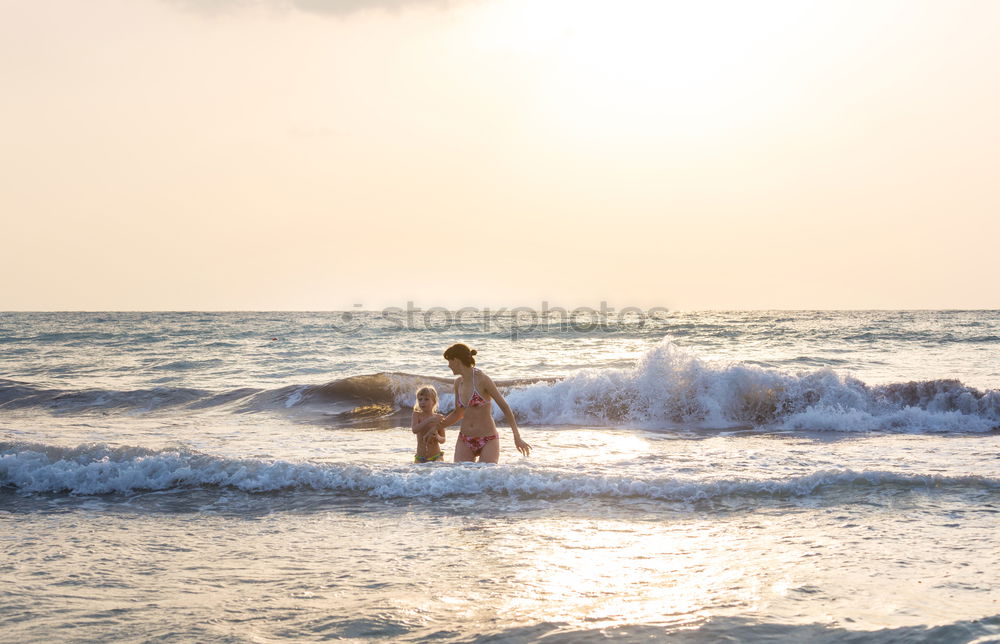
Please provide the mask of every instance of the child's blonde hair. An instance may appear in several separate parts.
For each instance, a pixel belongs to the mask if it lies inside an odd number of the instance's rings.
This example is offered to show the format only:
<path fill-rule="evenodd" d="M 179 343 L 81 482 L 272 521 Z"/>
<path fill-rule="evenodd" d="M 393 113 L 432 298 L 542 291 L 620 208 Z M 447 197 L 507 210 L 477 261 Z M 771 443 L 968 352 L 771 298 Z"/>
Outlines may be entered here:
<path fill-rule="evenodd" d="M 421 394 L 429 394 L 432 398 L 434 402 L 431 412 L 436 413 L 438 409 L 438 395 L 436 389 L 432 386 L 422 386 L 417 391 L 415 396 L 414 411 L 422 411 L 419 405 L 419 398 Z"/>

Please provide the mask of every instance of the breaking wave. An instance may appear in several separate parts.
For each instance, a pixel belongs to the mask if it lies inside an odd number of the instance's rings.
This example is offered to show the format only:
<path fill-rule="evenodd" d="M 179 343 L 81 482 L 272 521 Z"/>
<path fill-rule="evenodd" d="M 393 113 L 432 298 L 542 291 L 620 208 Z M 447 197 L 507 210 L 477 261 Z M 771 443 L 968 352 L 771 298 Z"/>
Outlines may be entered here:
<path fill-rule="evenodd" d="M 722 364 L 706 362 L 665 340 L 642 356 L 635 366 L 625 369 L 585 370 L 558 382 L 537 384 L 507 392 L 506 399 L 525 422 L 545 424 L 629 424 L 715 427 L 742 426 L 775 429 L 851 431 L 949 432 L 985 432 L 1000 427 L 1000 390 L 981 391 L 950 379 L 873 386 L 828 368 L 794 373 L 740 363 Z"/>
<path fill-rule="evenodd" d="M 989 492 L 1000 492 L 1000 479 L 975 475 L 954 476 L 876 471 L 826 470 L 789 478 L 765 479 L 731 478 L 708 480 L 656 476 L 638 477 L 521 465 L 448 464 L 424 466 L 387 466 L 223 458 L 185 449 L 154 450 L 135 447 L 114 447 L 103 444 L 88 444 L 70 448 L 30 443 L 0 443 L 0 487 L 12 487 L 22 492 L 91 495 L 213 487 L 235 489 L 255 494 L 300 489 L 348 493 L 377 498 L 438 498 L 474 494 L 488 494 L 547 499 L 580 497 L 635 498 L 681 502 L 708 501 L 725 497 L 796 497 L 816 495 L 835 487 L 889 487 L 907 489 L 969 488 Z"/>
<path fill-rule="evenodd" d="M 519 421 L 527 424 L 721 428 L 746 427 L 770 430 L 927 432 L 983 432 L 1000 429 L 1000 390 L 979 390 L 952 379 L 873 385 L 827 368 L 793 372 L 742 363 L 715 363 L 702 360 L 665 338 L 629 368 L 583 369 L 564 379 L 496 380 Z M 439 391 L 442 410 L 453 408 L 452 380 L 404 373 L 375 373 L 349 377 L 318 385 L 292 385 L 274 389 L 239 388 L 224 392 L 164 387 L 128 391 L 43 389 L 21 382 L 0 379 L 0 409 L 39 407 L 61 414 L 104 410 L 137 411 L 227 409 L 237 413 L 292 410 L 313 412 L 345 421 L 401 415 L 413 406 L 413 392 L 422 384 L 433 384 Z M 503 417 L 494 405 L 495 417 Z"/>

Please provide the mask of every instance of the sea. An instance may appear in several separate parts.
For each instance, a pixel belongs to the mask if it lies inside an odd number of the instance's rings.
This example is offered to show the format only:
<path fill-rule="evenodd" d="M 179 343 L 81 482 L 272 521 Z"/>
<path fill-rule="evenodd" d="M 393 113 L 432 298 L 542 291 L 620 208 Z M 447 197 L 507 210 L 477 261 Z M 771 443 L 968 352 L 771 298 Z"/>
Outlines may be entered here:
<path fill-rule="evenodd" d="M 7 642 L 606 642 L 1000 642 L 1000 311 L 609 311 L 392 309 L 321 312 L 0 312 L 0 640 Z M 458 428 L 448 428 L 445 463 L 414 464 L 410 417 L 417 386 L 435 385 L 443 413 L 454 408 L 453 377 L 441 354 L 456 341 L 477 349 L 477 365 L 497 383 L 533 452 L 519 455 L 504 415 L 494 403 L 501 444 L 500 464 L 450 463 Z"/>

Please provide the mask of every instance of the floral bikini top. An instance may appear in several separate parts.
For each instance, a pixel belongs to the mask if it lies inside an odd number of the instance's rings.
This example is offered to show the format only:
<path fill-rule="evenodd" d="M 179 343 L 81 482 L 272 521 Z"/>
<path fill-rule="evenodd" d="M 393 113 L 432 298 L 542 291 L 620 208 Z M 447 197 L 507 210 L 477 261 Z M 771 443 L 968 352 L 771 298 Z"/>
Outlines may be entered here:
<path fill-rule="evenodd" d="M 473 389 L 473 393 L 466 405 L 461 402 L 460 395 L 456 396 L 456 401 L 459 407 L 463 408 L 467 407 L 480 407 L 488 404 L 488 402 L 485 398 L 481 396 L 476 387 L 475 380 L 475 374 L 478 369 L 473 369 L 472 379 Z M 460 387 L 458 393 L 460 394 Z"/>

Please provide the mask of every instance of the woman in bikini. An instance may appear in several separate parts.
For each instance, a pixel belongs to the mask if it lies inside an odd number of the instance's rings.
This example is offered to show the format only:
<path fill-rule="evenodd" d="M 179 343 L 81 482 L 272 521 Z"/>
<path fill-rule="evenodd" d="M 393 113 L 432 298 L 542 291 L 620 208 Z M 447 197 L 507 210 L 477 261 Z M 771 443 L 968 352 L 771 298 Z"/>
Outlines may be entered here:
<path fill-rule="evenodd" d="M 495 400 L 504 414 L 513 434 L 515 446 L 525 457 L 530 454 L 531 446 L 521 438 L 513 412 L 489 376 L 475 368 L 475 356 L 477 352 L 464 344 L 454 344 L 443 353 L 453 373 L 459 376 L 454 385 L 456 409 L 443 420 L 441 426 L 447 426 L 461 419 L 461 426 L 454 454 L 454 462 L 471 462 L 498 463 L 500 453 L 499 438 L 493 417 L 491 401 Z"/>

